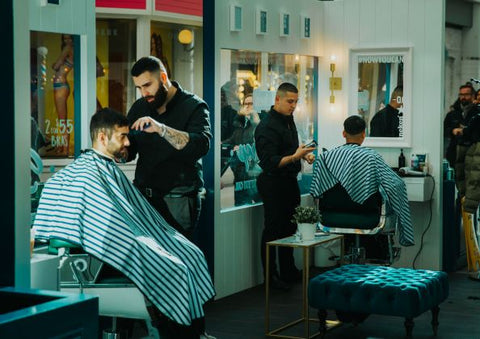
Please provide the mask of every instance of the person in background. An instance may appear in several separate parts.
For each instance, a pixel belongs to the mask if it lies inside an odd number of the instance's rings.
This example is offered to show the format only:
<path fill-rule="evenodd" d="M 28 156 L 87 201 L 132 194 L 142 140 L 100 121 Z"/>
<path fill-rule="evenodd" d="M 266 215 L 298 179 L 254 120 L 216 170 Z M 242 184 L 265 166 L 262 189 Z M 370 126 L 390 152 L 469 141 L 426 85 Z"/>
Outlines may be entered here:
<path fill-rule="evenodd" d="M 164 217 L 167 222 L 191 240 L 199 218 L 204 187 L 201 159 L 209 151 L 211 138 L 209 109 L 206 103 L 197 96 L 182 89 L 179 83 L 170 80 L 164 65 L 158 58 L 151 56 L 141 58 L 132 66 L 131 73 L 136 87 L 142 95 L 131 107 L 127 116 L 131 124 L 131 129 L 136 132 L 131 135 L 127 161 L 133 160 L 138 155 L 134 184 L 152 205 Z"/>
<path fill-rule="evenodd" d="M 400 115 L 399 108 L 403 107 L 403 86 L 397 86 L 392 93 L 389 104 L 375 114 L 370 123 L 370 137 L 399 137 L 399 129 L 400 121 L 399 117 Z"/>
<path fill-rule="evenodd" d="M 109 108 L 103 108 L 91 117 L 90 130 L 92 149 L 84 151 L 74 162 L 52 176 L 46 183 L 41 196 L 34 223 L 37 239 L 61 239 L 81 246 L 83 250 L 122 273 L 136 285 L 145 297 L 152 323 L 158 330 L 161 338 L 212 338 L 205 333 L 203 305 L 215 295 L 214 289 L 205 258 L 201 250 L 169 225 L 132 184 L 116 164 L 127 156 L 129 122 L 124 115 Z"/>
<path fill-rule="evenodd" d="M 458 106 L 446 114 L 444 121 L 444 135 L 448 140 L 448 145 L 446 151 L 445 157 L 448 161 L 451 167 L 455 167 L 457 153 L 456 149 L 458 145 L 464 143 L 461 131 L 468 123 L 473 116 L 479 112 L 478 106 L 474 103 L 475 95 L 475 89 L 470 85 L 466 84 L 461 86 L 460 85 L 458 96 Z"/>
<path fill-rule="evenodd" d="M 250 204 L 259 201 L 258 192 L 256 188 L 256 184 L 252 184 L 256 178 L 254 168 L 257 166 L 256 161 L 256 153 L 252 152 L 254 141 L 254 132 L 260 120 L 258 113 L 253 109 L 253 98 L 252 94 L 247 94 L 244 98 L 242 106 L 239 111 L 233 122 L 234 130 L 232 136 L 221 143 L 232 145 L 232 155 L 229 162 L 234 175 L 234 184 L 235 188 L 234 192 L 235 206 L 240 206 L 246 204 Z"/>
<path fill-rule="evenodd" d="M 313 163 L 315 157 L 312 153 L 316 148 L 309 148 L 299 145 L 298 136 L 293 114 L 298 102 L 298 90 L 292 83 L 282 83 L 277 90 L 274 104 L 265 118 L 261 120 L 255 131 L 254 137 L 257 154 L 262 172 L 257 179 L 257 185 L 258 191 L 263 201 L 264 213 L 264 228 L 261 241 L 261 257 L 265 277 L 266 273 L 266 242 L 289 236 L 295 233 L 297 225 L 291 222 L 295 207 L 300 204 L 300 192 L 297 180 L 297 176 L 301 169 L 301 160 Z M 275 248 L 271 248 L 270 257 L 270 284 L 272 288 L 288 290 L 291 282 L 295 282 L 301 280 L 301 272 L 295 267 L 292 248 L 282 247 L 278 249 L 279 273 L 276 267 L 276 255 Z"/>

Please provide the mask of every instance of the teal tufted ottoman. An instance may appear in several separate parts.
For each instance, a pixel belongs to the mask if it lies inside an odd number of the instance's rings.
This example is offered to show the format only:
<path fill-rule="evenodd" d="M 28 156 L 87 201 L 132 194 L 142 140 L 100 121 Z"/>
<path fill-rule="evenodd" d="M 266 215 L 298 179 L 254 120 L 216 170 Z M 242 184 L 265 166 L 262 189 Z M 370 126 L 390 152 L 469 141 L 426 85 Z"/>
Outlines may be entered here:
<path fill-rule="evenodd" d="M 327 314 L 326 310 L 334 310 L 340 313 L 344 313 L 361 315 L 376 314 L 398 316 L 406 318 L 405 325 L 407 337 L 411 337 L 414 324 L 413 319 L 427 310 L 432 310 L 432 325 L 435 336 L 437 334 L 439 309 L 438 305 L 447 298 L 449 291 L 448 278 L 446 272 L 366 265 L 356 265 L 352 264 L 339 267 L 319 275 L 310 280 L 308 291 L 309 305 L 319 310 L 320 332 L 323 336 L 327 330 L 325 322 Z"/>

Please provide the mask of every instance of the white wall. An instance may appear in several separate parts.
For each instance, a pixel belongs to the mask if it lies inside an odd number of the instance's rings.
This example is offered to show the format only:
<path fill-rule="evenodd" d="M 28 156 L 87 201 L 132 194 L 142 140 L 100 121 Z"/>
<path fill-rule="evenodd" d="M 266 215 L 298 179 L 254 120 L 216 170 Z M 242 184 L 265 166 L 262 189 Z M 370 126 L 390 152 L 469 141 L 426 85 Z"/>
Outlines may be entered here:
<path fill-rule="evenodd" d="M 232 49 L 240 49 L 265 52 L 287 53 L 316 56 L 321 56 L 322 49 L 321 36 L 322 5 L 318 2 L 309 0 L 299 0 L 294 2 L 282 1 L 259 0 L 254 2 L 250 0 L 238 0 L 232 3 L 243 6 L 243 30 L 239 32 L 230 32 L 229 25 L 230 2 L 224 1 L 215 1 L 215 35 L 215 59 L 216 65 L 215 86 L 218 90 L 215 105 L 215 112 L 220 112 L 220 88 L 223 83 L 220 78 L 220 52 L 221 48 Z M 217 299 L 251 287 L 263 281 L 260 256 L 260 240 L 263 227 L 263 206 L 252 207 L 220 213 L 220 193 L 215 195 L 215 273 L 214 277 Z M 268 14 L 268 35 L 262 36 L 255 34 L 255 9 L 267 10 Z M 280 12 L 288 12 L 291 16 L 291 35 L 287 37 L 279 37 Z M 300 39 L 300 15 L 305 15 L 311 17 L 312 35 L 311 39 Z M 216 130 L 215 135 L 220 136 L 220 114 L 216 114 L 215 119 Z M 220 192 L 220 178 L 216 178 L 215 187 L 215 192 Z M 220 150 L 220 140 L 217 136 L 214 143 L 215 148 Z M 220 168 L 220 160 L 218 156 L 215 160 L 215 168 Z"/>
<path fill-rule="evenodd" d="M 347 109 L 352 93 L 348 93 L 349 83 L 349 71 L 348 58 L 349 48 L 368 46 L 388 47 L 401 45 L 413 47 L 412 148 L 404 150 L 404 154 L 427 152 L 430 160 L 430 172 L 434 177 L 436 184 L 432 207 L 433 216 L 430 227 L 424 238 L 423 249 L 416 262 L 416 267 L 441 269 L 442 251 L 442 224 L 441 181 L 443 177 L 441 173 L 443 128 L 444 38 L 444 2 L 434 0 L 342 0 L 333 2 L 324 2 L 324 54 L 336 54 L 338 58 L 336 75 L 343 77 L 343 90 L 337 97 L 340 103 L 334 113 L 328 110 L 328 93 L 320 87 L 319 100 L 320 104 L 319 131 L 319 139 L 320 145 L 328 148 L 336 146 L 344 142 L 341 136 L 342 123 L 349 113 Z M 430 206 L 426 203 L 411 203 L 411 208 L 416 240 L 415 247 L 402 248 L 402 254 L 398 266 L 411 267 L 413 259 L 420 247 L 421 235 L 427 227 Z M 400 152 L 398 148 L 379 148 L 377 149 L 392 167 L 397 166 L 397 159 Z M 320 74 L 320 82 L 326 85 L 328 81 L 326 71 L 329 64 L 322 64 Z"/>

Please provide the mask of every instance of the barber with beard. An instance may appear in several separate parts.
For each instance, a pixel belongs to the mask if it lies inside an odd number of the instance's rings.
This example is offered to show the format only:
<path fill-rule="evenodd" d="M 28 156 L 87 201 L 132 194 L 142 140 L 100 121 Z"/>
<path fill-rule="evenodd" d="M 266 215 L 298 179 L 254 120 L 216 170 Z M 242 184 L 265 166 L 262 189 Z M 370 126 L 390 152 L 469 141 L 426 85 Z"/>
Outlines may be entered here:
<path fill-rule="evenodd" d="M 474 102 L 475 89 L 471 85 L 466 84 L 459 87 L 458 104 L 454 104 L 451 111 L 446 116 L 444 120 L 444 134 L 446 138 L 449 138 L 449 143 L 447 147 L 445 156 L 451 167 L 455 167 L 457 155 L 457 145 L 464 146 L 470 145 L 470 141 L 462 136 L 464 127 L 468 125 L 471 119 L 480 112 L 479 107 Z"/>
<path fill-rule="evenodd" d="M 140 58 L 133 66 L 131 72 L 135 86 L 143 96 L 134 103 L 128 113 L 131 129 L 129 152 L 127 162 L 135 159 L 138 154 L 134 183 L 151 204 L 164 218 L 167 222 L 191 240 L 200 214 L 203 186 L 202 169 L 200 159 L 208 153 L 212 136 L 210 130 L 209 109 L 206 103 L 199 97 L 182 89 L 178 83 L 169 79 L 165 66 L 158 58 L 151 56 Z"/>

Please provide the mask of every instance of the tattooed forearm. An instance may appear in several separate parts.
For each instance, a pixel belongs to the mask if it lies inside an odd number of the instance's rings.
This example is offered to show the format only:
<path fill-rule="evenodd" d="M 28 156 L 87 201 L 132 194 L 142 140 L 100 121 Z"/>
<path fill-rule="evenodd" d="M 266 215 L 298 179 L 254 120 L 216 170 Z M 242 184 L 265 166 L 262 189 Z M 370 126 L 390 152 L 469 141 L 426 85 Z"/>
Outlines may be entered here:
<path fill-rule="evenodd" d="M 187 144 L 189 140 L 189 134 L 186 132 L 177 130 L 173 128 L 164 125 L 165 130 L 164 139 L 172 145 L 175 149 L 180 150 L 184 148 Z"/>

